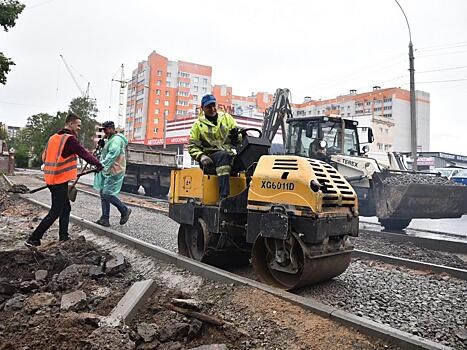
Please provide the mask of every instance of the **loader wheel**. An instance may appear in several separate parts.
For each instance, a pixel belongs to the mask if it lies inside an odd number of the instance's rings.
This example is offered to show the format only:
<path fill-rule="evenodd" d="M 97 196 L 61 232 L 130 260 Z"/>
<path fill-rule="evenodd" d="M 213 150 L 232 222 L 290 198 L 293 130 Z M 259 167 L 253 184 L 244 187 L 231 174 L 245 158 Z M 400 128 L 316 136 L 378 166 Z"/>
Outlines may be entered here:
<path fill-rule="evenodd" d="M 179 253 L 183 255 L 191 258 L 198 261 L 204 261 L 207 245 L 209 234 L 206 224 L 203 219 L 199 218 L 194 224 L 193 226 L 185 224 L 181 224 L 179 229 L 178 236 L 178 247 Z"/>
<path fill-rule="evenodd" d="M 400 231 L 404 229 L 410 224 L 411 220 L 412 219 L 379 219 L 380 224 L 384 227 L 385 230 Z"/>

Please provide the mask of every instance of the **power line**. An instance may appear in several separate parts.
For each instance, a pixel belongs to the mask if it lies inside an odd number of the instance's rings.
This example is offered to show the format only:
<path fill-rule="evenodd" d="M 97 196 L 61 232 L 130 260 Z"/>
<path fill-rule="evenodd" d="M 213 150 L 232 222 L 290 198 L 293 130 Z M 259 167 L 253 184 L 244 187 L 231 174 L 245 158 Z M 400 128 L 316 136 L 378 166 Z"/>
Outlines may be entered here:
<path fill-rule="evenodd" d="M 417 56 L 417 58 L 435 57 L 436 56 L 452 55 L 456 54 L 467 53 L 467 51 L 465 50 L 463 51 L 450 52 L 442 53 L 432 54 L 424 55 L 422 54 Z"/>
<path fill-rule="evenodd" d="M 422 73 L 426 73 L 442 71 L 455 70 L 459 69 L 463 69 L 467 68 L 467 66 L 459 66 L 457 67 L 449 67 L 437 69 L 431 70 L 421 71 L 417 71 L 418 74 Z"/>
<path fill-rule="evenodd" d="M 459 79 L 455 79 L 443 80 L 425 81 L 418 81 L 415 83 L 420 84 L 424 84 L 439 83 L 452 82 L 467 81 L 467 78 L 463 78 Z M 405 83 L 401 85 L 406 85 L 409 83 Z"/>
<path fill-rule="evenodd" d="M 467 46 L 467 42 L 457 42 L 459 43 L 444 44 L 429 46 L 425 47 L 417 48 L 417 50 L 425 51 L 440 50 L 446 49 L 459 47 L 463 46 Z"/>

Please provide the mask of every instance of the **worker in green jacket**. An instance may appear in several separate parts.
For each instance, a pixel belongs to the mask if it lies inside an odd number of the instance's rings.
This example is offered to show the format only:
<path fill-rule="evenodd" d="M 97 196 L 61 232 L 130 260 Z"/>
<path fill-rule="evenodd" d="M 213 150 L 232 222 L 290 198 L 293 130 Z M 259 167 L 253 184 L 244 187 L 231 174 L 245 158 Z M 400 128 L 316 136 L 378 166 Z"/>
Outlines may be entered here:
<path fill-rule="evenodd" d="M 217 111 L 216 102 L 216 98 L 212 95 L 208 94 L 203 97 L 201 103 L 201 109 L 198 120 L 193 124 L 190 135 L 188 150 L 192 158 L 199 162 L 201 167 L 205 170 L 213 166 L 218 177 L 220 200 L 228 197 L 230 190 L 229 174 L 230 175 L 233 158 L 236 154 L 235 146 L 239 140 L 239 136 L 236 122 L 231 115 L 222 111 Z"/>
<path fill-rule="evenodd" d="M 123 183 L 126 169 L 126 147 L 128 142 L 124 135 L 118 133 L 115 129 L 115 125 L 113 121 L 107 121 L 102 124 L 103 131 L 107 140 L 101 152 L 100 161 L 103 166 L 103 171 L 95 175 L 94 182 L 94 188 L 100 191 L 102 214 L 100 219 L 95 222 L 106 227 L 110 226 L 109 217 L 110 219 L 110 204 L 114 205 L 121 214 L 120 225 L 125 224 L 128 220 L 131 213 L 131 209 L 121 202 L 118 196 Z"/>

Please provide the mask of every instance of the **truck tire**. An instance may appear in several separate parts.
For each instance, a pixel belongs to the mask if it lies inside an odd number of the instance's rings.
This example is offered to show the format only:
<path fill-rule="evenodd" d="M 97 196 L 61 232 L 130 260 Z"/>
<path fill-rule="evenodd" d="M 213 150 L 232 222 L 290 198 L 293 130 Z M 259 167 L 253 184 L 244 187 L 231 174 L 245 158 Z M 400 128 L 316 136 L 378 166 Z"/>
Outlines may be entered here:
<path fill-rule="evenodd" d="M 167 187 L 161 186 L 160 189 L 160 195 L 163 196 L 167 196 L 167 195 L 169 191 L 169 187 Z"/>
<path fill-rule="evenodd" d="M 379 219 L 380 224 L 384 227 L 385 231 L 386 230 L 400 231 L 404 229 L 410 224 L 411 220 L 412 219 L 401 219 L 392 218 L 388 219 Z"/>

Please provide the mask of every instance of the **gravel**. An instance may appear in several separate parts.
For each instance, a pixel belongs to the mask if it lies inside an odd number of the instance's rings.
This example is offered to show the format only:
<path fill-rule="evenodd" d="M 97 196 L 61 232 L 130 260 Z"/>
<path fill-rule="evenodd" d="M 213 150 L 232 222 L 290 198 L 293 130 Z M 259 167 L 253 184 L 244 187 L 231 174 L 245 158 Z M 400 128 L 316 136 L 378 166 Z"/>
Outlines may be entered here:
<path fill-rule="evenodd" d="M 467 327 L 466 311 L 467 307 L 467 282 L 446 276 L 426 274 L 398 267 L 389 267 L 383 264 L 371 261 L 354 259 L 346 272 L 333 280 L 325 283 L 300 290 L 298 294 L 315 298 L 326 304 L 331 305 L 350 312 L 413 334 L 439 342 L 457 349 L 467 348 L 467 340 L 462 340 L 463 333 Z"/>
<path fill-rule="evenodd" d="M 377 253 L 395 256 L 435 264 L 458 268 L 461 269 L 467 269 L 467 261 L 465 261 L 453 253 L 438 251 L 416 246 L 412 242 L 407 243 L 393 242 L 389 243 L 376 236 L 369 233 L 360 232 L 358 237 L 353 239 L 354 244 L 356 249 L 360 249 Z"/>
<path fill-rule="evenodd" d="M 389 324 L 395 328 L 439 342 L 457 349 L 467 348 L 467 340 L 463 339 L 467 325 L 466 311 L 467 307 L 467 282 L 447 276 L 433 275 L 365 260 L 354 260 L 344 274 L 326 283 L 300 290 L 298 294 L 313 297 L 325 303 L 378 322 Z M 178 225 L 166 216 L 136 207 L 132 207 L 133 212 L 128 224 L 124 226 L 118 225 L 119 215 L 112 206 L 111 220 L 112 228 L 121 232 L 176 252 L 176 246 Z M 80 192 L 71 213 L 95 221 L 100 215 L 99 199 Z M 372 251 L 371 246 L 386 249 L 385 252 L 392 255 L 403 256 L 401 247 L 394 245 L 384 248 L 384 243 L 377 243 L 373 240 L 362 237 L 357 247 Z M 48 191 L 41 191 L 30 197 L 50 204 L 50 195 Z M 406 254 L 416 254 L 417 248 L 412 246 Z M 447 263 L 439 260 L 435 263 Z M 429 262 L 434 262 L 432 257 Z"/>
<path fill-rule="evenodd" d="M 393 185 L 423 184 L 442 185 L 453 185 L 457 186 L 463 184 L 456 183 L 447 179 L 448 178 L 431 175 L 423 174 L 400 173 L 393 173 L 382 179 L 384 184 Z"/>

